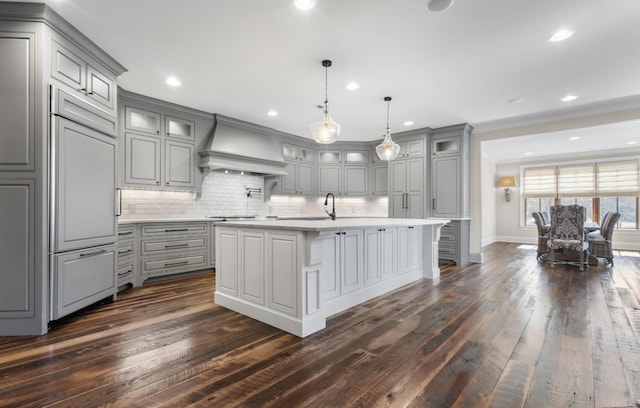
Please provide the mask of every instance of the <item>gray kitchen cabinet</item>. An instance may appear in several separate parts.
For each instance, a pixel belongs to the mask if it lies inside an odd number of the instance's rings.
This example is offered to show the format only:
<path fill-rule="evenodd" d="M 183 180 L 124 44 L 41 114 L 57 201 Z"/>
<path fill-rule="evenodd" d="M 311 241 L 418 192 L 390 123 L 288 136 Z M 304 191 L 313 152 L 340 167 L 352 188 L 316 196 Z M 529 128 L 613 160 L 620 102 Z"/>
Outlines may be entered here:
<path fill-rule="evenodd" d="M 99 63 L 69 41 L 59 36 L 54 36 L 51 40 L 51 77 L 57 81 L 56 85 L 65 85 L 67 89 L 75 91 L 76 95 L 80 95 L 88 102 L 101 108 L 112 116 L 116 116 L 116 96 L 117 92 L 116 81 L 116 76 L 112 74 Z"/>
<path fill-rule="evenodd" d="M 119 225 L 118 232 L 118 258 L 117 283 L 118 289 L 123 288 L 127 285 L 136 286 L 138 279 L 137 275 L 138 247 L 137 226 L 133 224 L 127 224 L 123 225 Z"/>
<path fill-rule="evenodd" d="M 452 261 L 459 265 L 469 264 L 470 256 L 469 252 L 470 228 L 469 182 L 470 176 L 469 164 L 470 156 L 470 135 L 472 128 L 468 123 L 433 130 L 431 141 L 431 168 L 432 172 L 431 189 L 431 216 L 435 218 L 447 218 L 453 220 L 442 228 L 439 246 L 439 260 Z"/>
<path fill-rule="evenodd" d="M 193 143 L 187 143 L 170 140 L 165 140 L 165 175 L 164 173 L 165 186 L 170 187 L 192 188 L 195 187 L 195 164 L 194 160 L 195 152 L 195 147 Z"/>
<path fill-rule="evenodd" d="M 448 218 L 460 218 L 469 217 L 470 208 L 469 203 L 469 166 L 470 152 L 469 141 L 471 126 L 466 124 L 437 129 L 432 132 L 431 145 L 432 158 L 431 163 L 432 176 L 431 187 L 432 202 L 431 211 L 431 217 Z"/>
<path fill-rule="evenodd" d="M 347 230 L 345 231 L 331 231 L 319 233 L 322 236 L 323 254 L 321 277 L 321 287 L 320 294 L 322 302 L 357 290 L 363 287 L 364 283 L 364 230 Z"/>
<path fill-rule="evenodd" d="M 306 146 L 283 142 L 282 145 L 282 154 L 286 164 L 285 170 L 288 174 L 281 177 L 280 193 L 284 194 L 303 195 L 315 195 L 315 177 L 316 173 L 315 156 L 315 149 Z"/>
<path fill-rule="evenodd" d="M 63 210 L 54 200 L 57 193 L 51 161 L 57 160 L 52 138 L 58 126 L 51 120 L 50 111 L 61 101 L 48 89 L 53 85 L 68 92 L 69 98 L 63 98 L 66 107 L 58 107 L 67 114 L 74 112 L 81 116 L 88 114 L 97 120 L 72 119 L 109 134 L 108 127 L 112 126 L 116 113 L 116 77 L 126 69 L 43 3 L 0 2 L 0 87 L 3 97 L 0 112 L 0 225 L 0 258 L 2 262 L 2 284 L 0 288 L 0 335 L 39 335 L 47 332 L 50 319 L 57 306 L 54 283 L 55 257 L 48 253 L 62 234 L 69 245 L 73 242 L 87 242 L 85 233 L 93 229 L 104 231 L 110 229 L 110 221 L 116 219 L 113 211 L 106 218 L 93 219 L 84 227 L 69 213 L 78 204 L 67 201 Z M 80 159 L 75 158 L 65 165 L 68 186 L 73 190 L 80 184 L 89 191 L 96 186 L 96 180 L 86 185 L 87 175 L 75 176 L 75 166 Z M 72 150 L 85 143 L 91 147 L 100 146 L 96 164 L 102 166 L 105 150 L 99 141 L 72 136 Z M 96 211 L 101 214 L 110 204 L 115 206 L 115 199 L 98 204 Z M 99 299 L 90 299 L 90 290 L 76 293 L 92 303 Z M 70 220 L 69 233 L 58 232 Z M 66 211 L 65 219 L 58 219 L 56 211 Z M 106 284 L 104 298 L 113 294 Z M 93 108 L 76 110 L 81 105 L 89 105 Z M 98 170 L 100 178 L 109 172 L 105 170 Z M 90 158 L 93 152 L 84 151 L 83 155 Z M 116 271 L 112 269 L 110 275 L 112 281 Z M 96 243 L 104 237 L 94 237 Z"/>
<path fill-rule="evenodd" d="M 470 220 L 466 219 L 462 220 L 452 220 L 441 228 L 441 235 L 439 243 L 439 252 L 438 256 L 439 260 L 445 260 L 454 262 L 458 265 L 463 266 L 470 262 L 469 236 L 470 232 Z"/>
<path fill-rule="evenodd" d="M 73 251 L 53 255 L 52 265 L 53 305 L 51 312 L 51 319 L 55 320 L 107 297 L 116 295 L 116 268 L 117 248 L 115 244 Z"/>
<path fill-rule="evenodd" d="M 339 195 L 342 190 L 342 165 L 318 165 L 318 180 L 317 184 L 318 188 L 318 194 L 323 196 L 331 192 L 335 195 Z"/>
<path fill-rule="evenodd" d="M 137 134 L 128 132 L 124 134 L 124 146 L 120 148 L 124 151 L 124 184 L 131 186 L 160 186 L 161 182 L 161 152 L 162 140 L 160 137 Z"/>
<path fill-rule="evenodd" d="M 153 112 L 148 110 L 130 106 L 125 106 L 124 113 L 124 117 L 125 129 L 155 135 L 160 135 L 161 129 L 161 114 L 157 112 Z"/>
<path fill-rule="evenodd" d="M 344 165 L 344 180 L 343 195 L 348 196 L 366 196 L 369 190 L 368 185 L 369 178 L 368 176 L 369 166 L 365 165 L 364 166 Z"/>
<path fill-rule="evenodd" d="M 421 255 L 422 253 L 422 235 L 420 229 L 416 228 L 413 226 L 406 226 L 402 227 L 398 227 L 398 238 L 397 242 L 398 248 L 398 275 L 402 275 L 408 273 L 421 267 L 422 263 Z"/>
<path fill-rule="evenodd" d="M 389 180 L 388 176 L 389 172 L 389 164 L 385 161 L 381 162 L 371 166 L 371 195 L 378 196 L 384 196 L 388 194 L 389 188 Z"/>
<path fill-rule="evenodd" d="M 210 237 L 210 222 L 186 222 L 184 223 L 149 223 L 140 225 L 141 236 L 140 241 L 140 266 L 138 284 L 142 284 L 146 280 L 150 278 L 206 269 L 210 266 L 209 255 L 211 248 L 209 241 Z"/>
<path fill-rule="evenodd" d="M 174 117 L 170 115 L 165 115 L 165 134 L 167 137 L 191 141 L 195 141 L 195 121 Z"/>
<path fill-rule="evenodd" d="M 63 118 L 56 117 L 52 124 L 56 128 L 52 141 L 56 154 L 52 156 L 52 168 L 54 172 L 54 181 L 52 185 L 52 192 L 56 205 L 54 206 L 55 234 L 51 249 L 56 252 L 117 242 L 116 195 L 116 167 L 117 155 L 116 140 L 112 137 Z"/>
<path fill-rule="evenodd" d="M 124 142 L 120 148 L 120 183 L 121 187 L 142 188 L 152 188 L 162 190 L 195 190 L 197 183 L 196 164 L 197 160 L 196 143 L 196 116 L 173 109 L 165 102 L 121 91 L 120 112 L 122 116 L 121 136 Z"/>
<path fill-rule="evenodd" d="M 402 159 L 391 161 L 390 168 L 389 216 L 393 218 L 424 218 L 425 170 L 425 160 L 423 156 L 416 158 Z"/>
<path fill-rule="evenodd" d="M 401 146 L 400 153 L 396 159 L 389 162 L 389 193 L 389 217 L 398 218 L 424 218 L 426 214 L 425 210 L 426 180 L 426 161 L 425 153 L 426 135 L 421 132 L 411 131 L 395 137 L 395 141 Z"/>
<path fill-rule="evenodd" d="M 369 187 L 369 151 L 355 148 L 347 148 L 340 150 L 326 150 L 318 151 L 318 195 L 324 195 L 331 192 L 338 196 L 364 196 L 368 195 Z"/>

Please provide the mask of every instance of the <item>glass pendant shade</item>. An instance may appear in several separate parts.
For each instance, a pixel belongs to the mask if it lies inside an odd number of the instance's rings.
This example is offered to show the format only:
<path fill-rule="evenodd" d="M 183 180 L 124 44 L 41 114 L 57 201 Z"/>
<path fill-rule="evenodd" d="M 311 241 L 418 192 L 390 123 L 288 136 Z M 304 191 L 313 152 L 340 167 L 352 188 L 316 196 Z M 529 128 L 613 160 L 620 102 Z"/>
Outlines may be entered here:
<path fill-rule="evenodd" d="M 328 79 L 327 75 L 328 69 L 333 63 L 329 60 L 323 60 L 322 65 L 325 69 L 325 90 L 324 113 L 324 119 L 321 121 L 312 123 L 310 126 L 312 136 L 315 141 L 320 144 L 330 144 L 335 142 L 341 131 L 341 126 L 330 118 L 328 107 L 328 97 L 327 95 Z"/>
<path fill-rule="evenodd" d="M 393 99 L 390 97 L 385 97 L 384 99 L 387 103 L 387 120 L 386 133 L 382 143 L 376 146 L 376 152 L 379 158 L 386 161 L 394 160 L 398 155 L 400 150 L 400 146 L 394 142 L 391 138 L 391 134 L 389 124 L 389 113 L 390 101 Z"/>
<path fill-rule="evenodd" d="M 394 160 L 398 155 L 400 150 L 400 146 L 391 139 L 390 133 L 387 133 L 384 139 L 380 144 L 376 146 L 376 152 L 379 158 L 386 161 Z"/>
<path fill-rule="evenodd" d="M 333 121 L 330 116 L 326 113 L 324 120 L 312 123 L 310 127 L 313 138 L 317 143 L 322 144 L 330 144 L 335 142 L 340 133 L 341 128 L 339 124 Z"/>

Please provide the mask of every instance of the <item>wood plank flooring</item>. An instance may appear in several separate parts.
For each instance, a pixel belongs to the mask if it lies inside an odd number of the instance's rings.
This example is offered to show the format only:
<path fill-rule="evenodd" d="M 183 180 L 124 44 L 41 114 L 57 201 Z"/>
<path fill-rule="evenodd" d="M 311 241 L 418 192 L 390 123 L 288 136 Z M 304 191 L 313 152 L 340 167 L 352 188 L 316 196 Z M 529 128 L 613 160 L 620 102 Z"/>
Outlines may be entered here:
<path fill-rule="evenodd" d="M 558 265 L 554 269 L 535 261 L 535 246 L 497 243 L 484 248 L 485 263 L 464 267 L 444 266 L 440 281 L 419 281 L 332 317 L 326 329 L 303 340 L 213 304 L 214 273 L 160 282 L 121 292 L 117 302 L 97 305 L 71 316 L 43 336 L 0 338 L 0 407 L 225 407 L 229 406 L 268 407 L 634 407 L 640 396 L 640 254 L 631 251 L 616 257 L 613 269 L 600 265 L 580 273 L 577 267 Z"/>

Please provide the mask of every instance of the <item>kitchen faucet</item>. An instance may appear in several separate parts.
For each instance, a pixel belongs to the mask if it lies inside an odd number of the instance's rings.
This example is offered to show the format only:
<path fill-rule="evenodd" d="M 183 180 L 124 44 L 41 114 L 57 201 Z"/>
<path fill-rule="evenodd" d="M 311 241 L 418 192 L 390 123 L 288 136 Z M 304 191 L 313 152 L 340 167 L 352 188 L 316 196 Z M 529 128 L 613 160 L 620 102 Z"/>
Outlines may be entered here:
<path fill-rule="evenodd" d="M 330 195 L 332 199 L 332 212 L 328 212 L 325 208 L 325 212 L 330 216 L 332 220 L 335 220 L 336 218 L 335 205 L 335 198 L 334 194 L 330 192 L 330 193 L 327 194 L 325 200 L 324 205 L 327 206 L 329 197 Z"/>

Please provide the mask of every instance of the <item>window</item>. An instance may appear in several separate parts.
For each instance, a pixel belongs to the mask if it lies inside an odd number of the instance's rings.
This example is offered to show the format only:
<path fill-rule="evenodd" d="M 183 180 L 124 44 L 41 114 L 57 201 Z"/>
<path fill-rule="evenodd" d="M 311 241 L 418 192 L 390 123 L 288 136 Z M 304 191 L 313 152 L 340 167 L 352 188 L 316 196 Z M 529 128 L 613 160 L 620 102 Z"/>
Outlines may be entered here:
<path fill-rule="evenodd" d="M 627 229 L 638 229 L 637 217 L 638 211 L 637 212 L 638 204 L 637 198 L 633 197 L 604 197 L 600 199 L 600 213 L 603 217 L 606 212 L 620 212 L 621 217 L 616 228 Z"/>
<path fill-rule="evenodd" d="M 533 212 L 546 212 L 548 215 L 550 212 L 550 208 L 554 202 L 554 198 L 529 198 L 525 200 L 525 225 L 535 225 L 535 221 L 532 216 Z"/>
<path fill-rule="evenodd" d="M 640 185 L 640 160 L 635 160 L 589 163 L 567 164 L 555 166 L 523 168 L 522 194 L 524 201 L 524 225 L 535 225 L 531 214 L 536 211 L 549 212 L 549 208 L 555 204 L 578 204 L 587 208 L 587 221 L 601 220 L 606 212 L 620 212 L 621 216 L 616 228 L 631 229 L 638 229 Z"/>

